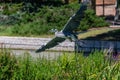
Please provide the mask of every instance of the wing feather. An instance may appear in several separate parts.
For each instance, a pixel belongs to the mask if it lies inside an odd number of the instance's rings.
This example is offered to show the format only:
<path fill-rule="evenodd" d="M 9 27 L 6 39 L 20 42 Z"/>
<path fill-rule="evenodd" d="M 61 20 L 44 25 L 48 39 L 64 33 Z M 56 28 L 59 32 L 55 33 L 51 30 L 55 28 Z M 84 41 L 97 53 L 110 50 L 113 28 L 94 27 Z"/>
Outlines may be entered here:
<path fill-rule="evenodd" d="M 74 14 L 73 14 L 72 18 L 71 16 L 70 18 L 66 24 L 65 25 L 63 29 L 63 32 L 71 32 L 75 29 L 80 25 L 80 20 L 83 18 L 84 12 L 87 8 L 87 5 L 82 3 L 79 10 Z"/>
<path fill-rule="evenodd" d="M 35 51 L 38 52 L 45 51 L 45 50 L 53 47 L 57 45 L 61 42 L 65 41 L 65 38 L 57 37 L 54 38 L 48 42 L 45 46 L 43 46 L 37 50 Z"/>
<path fill-rule="evenodd" d="M 83 3 L 82 3 L 79 10 L 71 17 L 65 25 L 62 31 L 64 32 L 62 33 L 71 32 L 79 26 L 81 18 L 82 20 L 84 13 L 84 12 L 87 8 L 87 5 Z M 53 47 L 57 45 L 61 42 L 65 41 L 65 38 L 60 37 L 56 37 L 54 38 L 45 45 L 40 48 L 37 50 L 35 51 L 38 52 L 45 51 L 45 50 Z"/>

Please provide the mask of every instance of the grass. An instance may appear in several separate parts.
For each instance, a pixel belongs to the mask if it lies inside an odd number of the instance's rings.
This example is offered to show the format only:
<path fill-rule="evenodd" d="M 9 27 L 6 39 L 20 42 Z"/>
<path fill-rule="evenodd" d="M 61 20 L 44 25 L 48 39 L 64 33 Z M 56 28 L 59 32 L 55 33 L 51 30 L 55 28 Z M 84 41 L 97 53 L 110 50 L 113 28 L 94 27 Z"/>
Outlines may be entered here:
<path fill-rule="evenodd" d="M 108 31 L 113 31 L 119 29 L 117 28 L 111 28 L 107 27 L 104 27 L 100 28 L 93 28 L 88 31 L 88 32 L 81 34 L 78 35 L 78 38 L 81 39 L 87 39 L 89 37 L 97 37 L 95 36 L 102 34 L 110 32 Z M 104 35 L 103 36 L 104 38 Z M 107 36 L 106 35 L 106 37 L 107 37 Z"/>
<path fill-rule="evenodd" d="M 4 26 L 6 25 L 2 26 L 0 24 L 0 36 L 11 36 L 12 32 L 11 34 L 11 27 L 13 26 Z"/>
<path fill-rule="evenodd" d="M 107 59 L 104 58 L 104 56 L 103 52 L 99 52 L 97 51 L 90 55 L 91 56 L 85 57 L 81 54 L 72 54 L 64 53 L 64 55 L 59 57 L 58 59 L 48 60 L 44 58 L 33 58 L 28 54 L 30 53 L 25 53 L 23 57 L 19 56 L 20 57 L 16 57 L 13 55 L 8 51 L 3 49 L 3 50 L 0 51 L 0 79 L 3 80 L 40 80 L 66 80 L 64 79 L 71 80 L 119 80 L 120 78 L 120 62 L 111 62 L 111 60 Z"/>
<path fill-rule="evenodd" d="M 106 33 L 110 31 L 118 30 L 118 28 L 112 28 L 106 27 L 102 27 L 100 28 L 93 28 L 88 31 L 89 32 L 83 33 L 78 35 L 79 39 L 85 39 L 89 37 L 94 37 L 100 34 Z M 8 26 L 6 26 L 2 27 L 4 26 L 0 26 L 1 27 L 0 30 L 1 28 L 0 32 L 0 36 L 19 36 L 21 35 L 12 34 L 10 30 L 12 29 L 10 28 L 4 28 Z M 31 35 L 27 37 L 40 37 L 49 38 L 54 37 L 54 34 L 48 34 L 50 35 L 44 34 L 42 35 Z"/>

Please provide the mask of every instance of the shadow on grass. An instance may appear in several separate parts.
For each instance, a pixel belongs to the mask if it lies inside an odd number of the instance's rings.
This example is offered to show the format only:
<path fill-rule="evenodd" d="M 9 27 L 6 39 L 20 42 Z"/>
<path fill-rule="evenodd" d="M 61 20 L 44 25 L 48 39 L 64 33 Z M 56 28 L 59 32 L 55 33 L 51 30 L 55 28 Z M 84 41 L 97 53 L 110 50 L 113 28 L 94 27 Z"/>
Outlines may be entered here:
<path fill-rule="evenodd" d="M 116 30 L 108 31 L 108 32 L 101 34 L 99 34 L 95 36 L 85 38 L 85 39 L 90 40 L 107 40 L 116 41 L 120 41 L 120 29 L 118 29 Z"/>

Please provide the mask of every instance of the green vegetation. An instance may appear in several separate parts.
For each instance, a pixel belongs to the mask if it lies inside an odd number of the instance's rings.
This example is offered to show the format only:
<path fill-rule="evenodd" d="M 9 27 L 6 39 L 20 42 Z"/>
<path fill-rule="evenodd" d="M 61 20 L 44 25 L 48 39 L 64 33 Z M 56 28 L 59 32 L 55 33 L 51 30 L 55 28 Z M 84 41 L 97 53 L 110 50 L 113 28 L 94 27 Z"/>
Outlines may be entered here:
<path fill-rule="evenodd" d="M 91 28 L 105 27 L 110 25 L 106 22 L 105 21 L 104 17 L 100 17 L 96 16 L 94 10 L 90 9 L 86 10 L 85 13 L 84 17 L 80 22 L 80 26 L 77 28 L 80 30 L 87 30 Z"/>
<path fill-rule="evenodd" d="M 29 36 L 34 35 L 36 36 L 41 35 L 45 35 L 52 34 L 49 30 L 53 28 L 57 28 L 58 30 L 62 29 L 65 24 L 69 18 L 71 16 L 78 10 L 80 5 L 75 1 L 70 0 L 71 3 L 67 4 L 65 4 L 57 2 L 60 0 L 55 0 L 57 4 L 59 5 L 55 5 L 49 2 L 45 2 L 40 4 L 34 4 L 30 2 L 16 3 L 0 3 L 1 6 L 3 6 L 3 11 L 0 11 L 0 23 L 1 27 L 0 28 L 2 31 L 0 31 L 0 34 L 16 35 L 25 36 Z M 109 25 L 104 21 L 104 18 L 100 18 L 96 16 L 93 10 L 88 10 L 85 12 L 85 16 L 84 19 L 80 22 L 81 24 L 78 30 L 86 30 L 92 27 L 101 27 Z"/>
<path fill-rule="evenodd" d="M 95 28 L 91 29 L 85 33 L 81 34 L 78 35 L 78 38 L 81 39 L 86 39 L 99 40 L 118 40 L 120 39 L 115 36 L 118 36 L 120 34 L 119 31 L 119 30 L 120 29 L 116 28 L 103 27 L 101 28 Z M 99 36 L 100 35 L 102 36 Z"/>
<path fill-rule="evenodd" d="M 29 53 L 25 53 L 24 56 L 15 57 L 14 55 L 10 54 L 10 52 L 4 49 L 0 51 L 0 79 L 3 80 L 40 80 L 61 80 L 65 79 L 74 80 L 111 80 L 119 80 L 120 78 L 120 62 L 116 62 L 112 61 L 108 58 L 108 59 L 104 56 L 103 52 L 99 52 L 97 51 L 90 55 L 91 56 L 85 57 L 81 55 L 83 54 L 67 54 L 67 53 L 57 59 L 49 60 L 48 60 L 44 58 L 38 58 L 36 59 L 30 56 Z"/>

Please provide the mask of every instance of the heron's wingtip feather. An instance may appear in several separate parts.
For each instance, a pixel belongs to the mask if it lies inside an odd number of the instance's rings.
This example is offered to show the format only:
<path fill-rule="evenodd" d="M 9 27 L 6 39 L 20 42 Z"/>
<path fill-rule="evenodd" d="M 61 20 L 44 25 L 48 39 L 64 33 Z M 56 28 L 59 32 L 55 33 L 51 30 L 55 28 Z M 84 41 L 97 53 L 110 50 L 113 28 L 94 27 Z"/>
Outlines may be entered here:
<path fill-rule="evenodd" d="M 34 52 L 39 53 L 46 50 L 41 48 L 39 49 L 38 49 Z"/>

